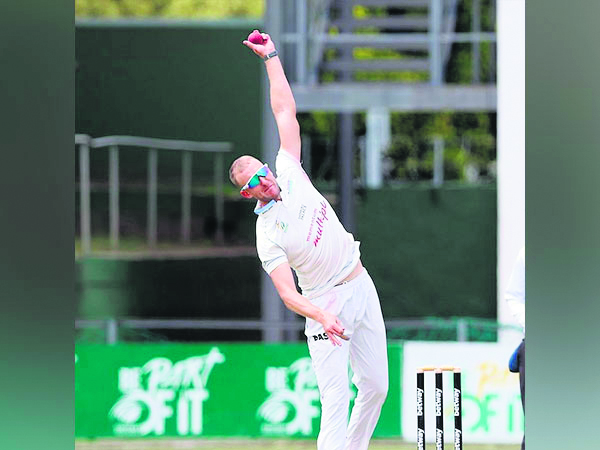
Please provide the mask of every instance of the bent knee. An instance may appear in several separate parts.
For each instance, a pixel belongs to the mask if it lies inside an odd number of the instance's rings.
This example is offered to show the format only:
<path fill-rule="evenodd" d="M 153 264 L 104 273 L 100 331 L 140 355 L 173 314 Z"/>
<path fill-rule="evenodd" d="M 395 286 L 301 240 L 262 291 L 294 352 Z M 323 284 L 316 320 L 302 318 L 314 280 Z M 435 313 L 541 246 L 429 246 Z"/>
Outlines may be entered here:
<path fill-rule="evenodd" d="M 381 399 L 381 402 L 385 400 L 387 396 L 389 387 L 389 384 L 387 379 L 385 379 L 385 380 L 378 384 L 377 387 L 376 392 L 376 396 Z"/>
<path fill-rule="evenodd" d="M 389 387 L 388 378 L 381 378 L 383 379 L 373 380 L 367 385 L 365 390 L 368 392 L 368 396 L 379 401 L 383 402 L 387 396 L 388 391 Z"/>

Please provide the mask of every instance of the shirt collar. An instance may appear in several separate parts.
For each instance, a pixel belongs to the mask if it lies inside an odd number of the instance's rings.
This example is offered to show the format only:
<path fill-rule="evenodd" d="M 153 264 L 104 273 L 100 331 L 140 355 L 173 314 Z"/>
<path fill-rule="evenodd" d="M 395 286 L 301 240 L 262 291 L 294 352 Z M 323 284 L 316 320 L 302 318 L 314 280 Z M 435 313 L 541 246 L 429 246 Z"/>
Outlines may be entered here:
<path fill-rule="evenodd" d="M 276 200 L 273 199 L 268 203 L 262 206 L 261 208 L 260 203 L 258 201 L 254 211 L 255 214 L 259 215 L 267 211 L 273 207 L 276 203 Z"/>

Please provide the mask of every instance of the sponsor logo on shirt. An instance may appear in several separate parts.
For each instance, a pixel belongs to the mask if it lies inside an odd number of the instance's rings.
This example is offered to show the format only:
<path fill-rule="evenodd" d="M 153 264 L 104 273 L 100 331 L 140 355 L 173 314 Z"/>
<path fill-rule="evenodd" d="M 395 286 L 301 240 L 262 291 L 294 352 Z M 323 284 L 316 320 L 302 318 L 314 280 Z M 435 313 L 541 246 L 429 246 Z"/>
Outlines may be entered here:
<path fill-rule="evenodd" d="M 306 240 L 306 242 L 311 241 L 311 237 L 313 234 L 313 228 L 316 223 L 316 229 L 314 238 L 312 242 L 315 247 L 317 246 L 323 234 L 324 223 L 328 220 L 327 213 L 327 204 L 325 201 L 321 201 L 320 205 L 320 209 L 315 208 L 313 211 L 311 222 Z"/>
<path fill-rule="evenodd" d="M 309 242 L 311 238 L 312 233 L 317 211 L 316 207 L 313 211 L 313 212 L 309 229 L 306 240 L 306 242 Z"/>
<path fill-rule="evenodd" d="M 313 341 L 323 340 L 327 340 L 329 339 L 326 333 L 321 333 L 319 334 L 314 335 L 311 337 L 315 340 Z"/>
<path fill-rule="evenodd" d="M 303 220 L 305 216 L 306 209 L 306 205 L 301 205 L 298 217 L 299 220 Z"/>
<path fill-rule="evenodd" d="M 324 224 L 328 219 L 327 214 L 327 204 L 324 200 L 320 202 L 321 208 L 318 212 L 316 222 L 317 229 L 316 230 L 315 237 L 312 244 L 316 247 L 321 239 L 323 234 Z"/>

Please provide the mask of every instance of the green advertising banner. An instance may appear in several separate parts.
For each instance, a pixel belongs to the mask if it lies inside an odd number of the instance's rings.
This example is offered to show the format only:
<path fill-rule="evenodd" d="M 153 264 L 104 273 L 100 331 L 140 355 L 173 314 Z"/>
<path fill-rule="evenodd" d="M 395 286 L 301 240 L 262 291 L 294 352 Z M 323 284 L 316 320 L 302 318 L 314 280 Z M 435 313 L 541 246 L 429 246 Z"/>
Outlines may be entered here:
<path fill-rule="evenodd" d="M 75 350 L 76 437 L 183 437 L 187 436 L 228 437 L 316 437 L 319 429 L 320 415 L 319 394 L 306 343 L 293 344 L 119 344 L 114 346 L 78 344 Z M 388 350 L 391 387 L 374 435 L 380 437 L 401 437 L 401 401 L 402 345 L 390 343 Z M 349 382 L 354 398 L 355 387 Z"/>

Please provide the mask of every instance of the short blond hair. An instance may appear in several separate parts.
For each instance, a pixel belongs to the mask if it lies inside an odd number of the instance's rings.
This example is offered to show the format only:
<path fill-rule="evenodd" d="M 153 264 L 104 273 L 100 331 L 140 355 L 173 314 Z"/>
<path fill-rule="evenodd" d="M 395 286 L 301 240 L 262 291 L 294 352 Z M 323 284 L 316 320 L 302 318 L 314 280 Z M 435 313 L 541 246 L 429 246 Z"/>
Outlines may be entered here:
<path fill-rule="evenodd" d="M 236 180 L 236 177 L 238 173 L 246 169 L 247 166 L 254 160 L 261 162 L 256 158 L 249 155 L 243 155 L 234 160 L 230 167 L 229 172 L 229 178 L 233 185 L 239 186 Z"/>

